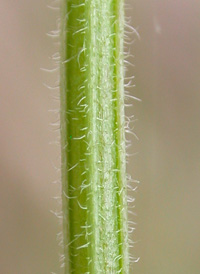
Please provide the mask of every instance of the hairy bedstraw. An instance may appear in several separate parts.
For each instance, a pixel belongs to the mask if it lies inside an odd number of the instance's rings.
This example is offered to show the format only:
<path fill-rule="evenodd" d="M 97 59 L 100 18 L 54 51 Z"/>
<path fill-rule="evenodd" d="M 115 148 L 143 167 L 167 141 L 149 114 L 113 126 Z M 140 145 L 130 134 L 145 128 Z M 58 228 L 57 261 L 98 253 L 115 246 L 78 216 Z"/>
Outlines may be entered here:
<path fill-rule="evenodd" d="M 125 119 L 124 108 L 124 35 L 124 0 L 61 0 L 61 27 L 60 36 L 61 40 L 60 73 L 60 100 L 61 108 L 60 112 L 61 140 L 61 156 L 63 219 L 64 254 L 65 268 L 65 274 L 71 273 L 80 274 L 106 274 L 129 273 L 129 251 L 128 232 L 133 230 L 128 228 L 126 157 L 125 148 L 125 129 L 129 130 L 130 117 Z M 128 87 L 132 78 L 128 77 Z"/>

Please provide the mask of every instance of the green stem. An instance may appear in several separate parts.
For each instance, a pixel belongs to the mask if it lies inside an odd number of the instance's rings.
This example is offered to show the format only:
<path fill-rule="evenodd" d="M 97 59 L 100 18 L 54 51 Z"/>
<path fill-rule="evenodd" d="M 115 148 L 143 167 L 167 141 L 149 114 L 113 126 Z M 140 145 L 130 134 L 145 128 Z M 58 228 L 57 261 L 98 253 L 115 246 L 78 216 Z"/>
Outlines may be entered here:
<path fill-rule="evenodd" d="M 65 273 L 75 273 L 80 274 L 89 273 L 94 274 L 129 273 L 126 183 L 125 148 L 124 117 L 124 79 L 123 56 L 123 35 L 124 27 L 123 0 L 62 0 L 61 13 L 61 104 L 61 132 L 62 166 L 63 211 L 65 270 Z"/>

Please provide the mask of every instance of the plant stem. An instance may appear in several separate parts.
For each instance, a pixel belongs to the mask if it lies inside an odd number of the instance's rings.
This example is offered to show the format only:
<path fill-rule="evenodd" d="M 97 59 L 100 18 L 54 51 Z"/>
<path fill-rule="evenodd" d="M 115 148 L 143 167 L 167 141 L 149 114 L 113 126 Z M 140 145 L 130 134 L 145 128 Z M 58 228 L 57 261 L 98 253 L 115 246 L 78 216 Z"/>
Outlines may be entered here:
<path fill-rule="evenodd" d="M 94 274 L 129 273 L 126 183 L 124 112 L 124 79 L 123 56 L 124 14 L 123 0 L 62 0 L 61 13 L 61 92 L 60 96 L 61 104 L 61 138 L 62 160 L 62 185 L 65 269 L 65 273 L 73 273 L 78 274 L 89 273 Z"/>

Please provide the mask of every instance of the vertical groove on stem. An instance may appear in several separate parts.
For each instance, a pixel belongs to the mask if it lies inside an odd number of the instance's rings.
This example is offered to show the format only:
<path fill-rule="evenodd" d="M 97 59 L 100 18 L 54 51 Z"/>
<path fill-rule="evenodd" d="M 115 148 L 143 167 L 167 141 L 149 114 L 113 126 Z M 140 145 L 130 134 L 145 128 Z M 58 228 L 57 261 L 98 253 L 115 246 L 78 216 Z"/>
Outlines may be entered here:
<path fill-rule="evenodd" d="M 61 104 L 61 138 L 62 160 L 62 181 L 64 241 L 65 273 L 75 273 L 79 274 L 86 273 L 96 274 L 103 273 L 109 274 L 120 273 L 129 274 L 127 212 L 126 183 L 125 146 L 124 119 L 124 71 L 123 62 L 124 11 L 123 0 L 62 0 L 61 13 L 61 92 L 60 96 Z"/>

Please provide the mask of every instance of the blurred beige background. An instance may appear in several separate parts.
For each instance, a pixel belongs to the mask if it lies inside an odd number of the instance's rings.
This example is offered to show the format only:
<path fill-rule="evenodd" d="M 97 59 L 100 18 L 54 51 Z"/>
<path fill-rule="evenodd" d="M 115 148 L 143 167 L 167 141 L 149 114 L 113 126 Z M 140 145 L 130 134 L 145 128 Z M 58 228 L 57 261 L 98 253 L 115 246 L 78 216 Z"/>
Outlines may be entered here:
<path fill-rule="evenodd" d="M 131 24 L 139 31 L 140 40 L 135 36 L 135 44 L 130 48 L 134 57 L 131 61 L 136 66 L 131 70 L 135 77 L 135 88 L 131 89 L 132 94 L 142 99 L 142 103 L 134 102 L 130 111 L 138 120 L 135 124 L 135 131 L 141 141 L 132 140 L 133 144 L 130 153 L 138 153 L 129 160 L 128 168 L 133 178 L 141 181 L 135 196 L 136 200 L 134 212 L 138 215 L 133 219 L 138 223 L 133 238 L 136 242 L 133 255 L 141 258 L 132 268 L 131 274 L 196 274 L 200 273 L 200 121 L 200 2 L 196 0 L 179 0 L 175 1 L 165 0 L 130 0 L 126 15 L 132 17 Z M 49 91 L 42 83 L 52 86 L 57 79 L 57 75 L 44 72 L 39 68 L 54 68 L 53 61 L 49 58 L 59 47 L 44 34 L 55 28 L 59 13 L 46 8 L 50 1 L 2 0 L 0 6 L 0 113 L 0 124 L 1 128 L 0 143 L 0 274 L 31 274 L 62 273 L 59 260 L 60 249 L 55 235 L 62 230 L 59 221 L 50 211 L 60 211 L 60 205 L 52 198 L 60 193 L 59 184 L 51 184 L 59 179 L 59 146 L 49 144 L 58 140 L 58 130 L 50 124 L 57 122 L 58 116 L 49 110 L 58 109 L 58 91 Z"/>

